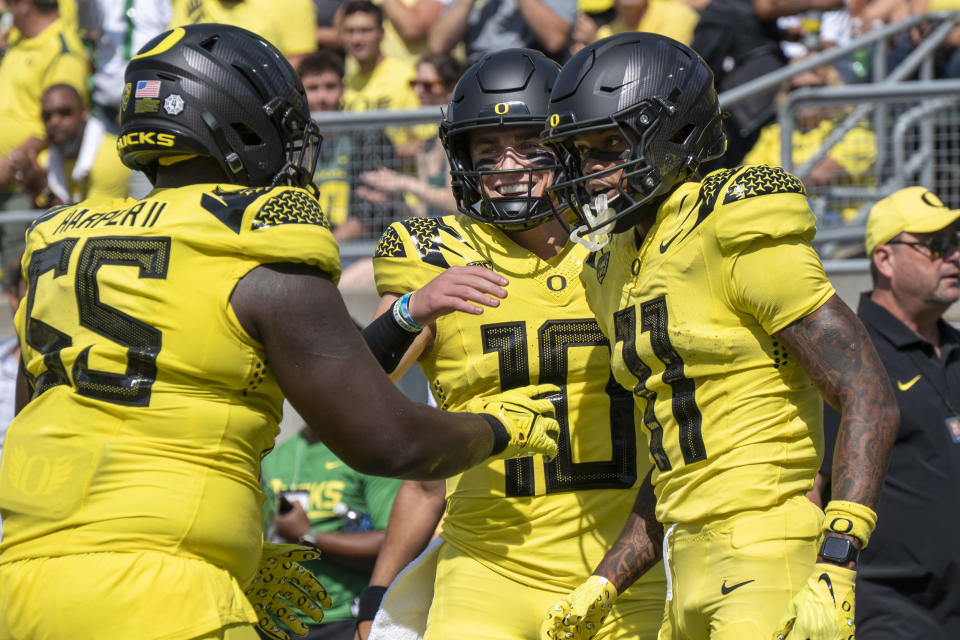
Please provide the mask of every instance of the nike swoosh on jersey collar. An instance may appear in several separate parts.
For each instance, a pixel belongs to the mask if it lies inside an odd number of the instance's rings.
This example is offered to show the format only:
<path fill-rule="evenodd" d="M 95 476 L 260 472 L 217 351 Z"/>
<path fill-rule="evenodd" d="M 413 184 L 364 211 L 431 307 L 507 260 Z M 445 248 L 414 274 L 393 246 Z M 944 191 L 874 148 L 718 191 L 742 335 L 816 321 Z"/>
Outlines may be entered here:
<path fill-rule="evenodd" d="M 897 381 L 897 386 L 900 391 L 907 391 L 919 381 L 922 376 L 918 375 L 907 382 Z"/>
<path fill-rule="evenodd" d="M 671 238 L 666 242 L 661 242 L 659 248 L 661 254 L 665 253 L 676 239 L 684 232 L 682 226 L 690 216 L 691 210 L 681 223 L 681 229 Z M 683 197 L 677 211 L 682 211 L 684 203 L 689 194 L 688 194 Z"/>

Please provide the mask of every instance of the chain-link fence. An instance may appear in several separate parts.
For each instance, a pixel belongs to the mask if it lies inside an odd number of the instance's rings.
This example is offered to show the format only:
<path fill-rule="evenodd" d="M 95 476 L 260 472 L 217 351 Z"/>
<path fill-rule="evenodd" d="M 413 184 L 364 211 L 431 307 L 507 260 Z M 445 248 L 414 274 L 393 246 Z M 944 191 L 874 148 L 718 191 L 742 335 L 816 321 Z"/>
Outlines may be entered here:
<path fill-rule="evenodd" d="M 914 15 L 898 23 L 881 27 L 845 45 L 819 53 L 719 95 L 724 110 L 772 89 L 781 88 L 777 122 L 771 128 L 775 135 L 760 138 L 757 148 L 772 147 L 774 158 L 766 161 L 779 163 L 804 181 L 812 207 L 818 217 L 818 232 L 814 242 L 819 252 L 827 259 L 863 256 L 864 225 L 871 204 L 902 187 L 920 184 L 937 193 L 949 207 L 960 206 L 960 80 L 934 80 L 936 58 L 951 31 L 960 23 L 960 13 L 936 12 L 925 15 Z M 865 60 L 871 71 L 872 83 L 832 87 L 823 73 L 816 89 L 797 80 L 801 77 L 853 58 Z M 913 30 L 922 30 L 926 35 L 903 57 L 889 56 L 891 44 Z"/>
<path fill-rule="evenodd" d="M 359 113 L 340 112 L 313 114 L 321 128 L 324 138 L 314 180 L 319 189 L 322 207 L 333 224 L 345 261 L 371 255 L 382 231 L 393 221 L 412 216 L 444 215 L 455 211 L 455 204 L 449 189 L 448 162 L 438 138 L 438 124 L 442 113 L 437 106 L 405 111 L 374 111 Z M 40 211 L 0 211 L 0 226 L 32 220 Z M 132 196 L 142 198 L 151 187 L 144 181 L 145 186 Z"/>
<path fill-rule="evenodd" d="M 314 114 L 324 136 L 321 155 L 315 175 L 322 206 L 333 224 L 345 261 L 372 255 L 373 249 L 383 230 L 393 221 L 413 216 L 437 216 L 454 212 L 456 207 L 449 188 L 449 166 L 438 136 L 438 125 L 441 115 L 437 106 L 409 111 Z"/>
<path fill-rule="evenodd" d="M 861 244 L 867 212 L 875 201 L 903 187 L 920 184 L 938 194 L 949 207 L 960 208 L 960 80 L 902 82 L 894 85 L 866 85 L 799 90 L 791 93 L 781 109 L 778 122 L 783 166 L 805 182 L 812 208 L 818 217 L 818 241 L 825 256 L 843 257 L 855 254 Z"/>
<path fill-rule="evenodd" d="M 772 139 L 780 151 L 771 158 L 804 179 L 819 225 L 816 245 L 825 258 L 854 256 L 862 238 L 866 211 L 874 201 L 905 185 L 922 184 L 939 194 L 950 207 L 960 206 L 960 80 L 933 80 L 933 56 L 960 15 L 943 13 L 912 17 L 899 24 L 880 29 L 844 47 L 830 50 L 726 92 L 719 97 L 725 110 L 752 95 L 779 87 L 801 73 L 839 61 L 868 46 L 873 53 L 872 84 L 803 88 L 787 93 L 779 106 L 778 130 Z M 324 210 L 334 225 L 345 263 L 371 256 L 381 232 L 393 221 L 411 216 L 435 216 L 454 212 L 456 207 L 449 189 L 449 166 L 436 132 L 442 112 L 435 106 L 415 110 L 321 113 L 313 114 L 325 136 L 315 177 Z M 928 24 L 927 36 L 896 68 L 886 69 L 887 42 L 899 32 Z M 37 214 L 26 212 L 12 217 L 0 214 L 0 225 Z"/>

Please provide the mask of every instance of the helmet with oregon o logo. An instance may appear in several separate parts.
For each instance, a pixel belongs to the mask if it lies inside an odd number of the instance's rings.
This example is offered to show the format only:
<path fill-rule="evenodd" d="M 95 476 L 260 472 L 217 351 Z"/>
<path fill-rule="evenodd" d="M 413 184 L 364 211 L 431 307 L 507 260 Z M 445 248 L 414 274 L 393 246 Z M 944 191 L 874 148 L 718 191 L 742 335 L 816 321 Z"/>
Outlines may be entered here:
<path fill-rule="evenodd" d="M 219 24 L 198 24 L 175 28 L 157 36 L 142 48 L 127 66 L 121 106 L 121 129 L 117 147 L 124 165 L 143 172 L 155 183 L 158 165 L 194 156 L 206 156 L 218 161 L 231 183 L 248 186 L 310 185 L 322 138 L 311 118 L 304 89 L 293 68 L 273 45 L 254 33 L 236 27 Z"/>
<path fill-rule="evenodd" d="M 546 193 L 538 197 L 533 195 L 533 172 L 556 171 L 559 165 L 553 153 L 546 150 L 526 156 L 532 161 L 532 168 L 501 170 L 473 166 L 470 150 L 470 133 L 486 129 L 495 131 L 504 127 L 529 126 L 536 129 L 535 138 L 545 125 L 551 88 L 559 72 L 559 66 L 539 51 L 527 49 L 505 49 L 487 54 L 465 71 L 456 85 L 440 126 L 440 137 L 450 164 L 452 189 L 461 213 L 509 230 L 519 230 L 535 226 L 555 213 Z M 515 173 L 530 171 L 526 191 L 492 198 L 484 191 L 481 181 L 484 175 Z"/>
<path fill-rule="evenodd" d="M 722 156 L 726 145 L 721 112 L 710 68 L 694 50 L 668 37 L 653 33 L 633 32 L 611 36 L 588 45 L 567 61 L 552 90 L 550 110 L 544 141 L 558 150 L 566 178 L 552 187 L 577 213 L 587 231 L 612 228 L 615 233 L 627 230 L 653 209 L 704 162 Z M 616 131 L 628 143 L 626 152 L 606 158 L 611 152 L 595 151 L 589 156 L 616 162 L 612 167 L 586 174 L 574 138 L 579 134 Z M 604 194 L 601 204 L 591 202 L 590 181 L 621 170 L 621 187 L 608 199 Z M 588 208 L 599 209 L 593 217 Z"/>

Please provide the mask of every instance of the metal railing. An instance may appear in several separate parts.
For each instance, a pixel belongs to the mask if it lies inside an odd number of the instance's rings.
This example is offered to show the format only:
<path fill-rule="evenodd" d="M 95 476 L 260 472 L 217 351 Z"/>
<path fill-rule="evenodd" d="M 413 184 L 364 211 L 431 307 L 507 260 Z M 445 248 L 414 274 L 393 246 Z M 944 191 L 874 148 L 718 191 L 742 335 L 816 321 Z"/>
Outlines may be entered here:
<path fill-rule="evenodd" d="M 718 97 L 722 108 L 728 109 L 749 99 L 780 87 L 782 83 L 803 72 L 848 58 L 854 53 L 872 45 L 876 45 L 874 59 L 875 63 L 872 67 L 874 82 L 881 82 L 886 76 L 885 55 L 887 51 L 886 43 L 891 37 L 920 25 L 930 23 L 946 23 L 950 26 L 956 25 L 960 19 L 960 12 L 932 12 L 927 14 L 911 16 L 895 24 L 884 26 L 853 40 L 844 46 L 831 48 L 721 93 Z M 949 31 L 948 26 L 943 33 L 937 32 L 926 37 L 921 45 L 922 54 L 915 59 L 922 60 L 943 41 Z M 897 68 L 905 68 L 895 77 L 892 73 L 888 78 L 901 79 L 916 69 L 912 60 L 909 67 L 905 67 L 906 61 Z M 932 38 L 936 38 L 933 44 L 925 44 Z M 945 27 L 941 24 L 938 28 Z"/>
<path fill-rule="evenodd" d="M 934 57 L 952 29 L 960 23 L 960 12 L 937 12 L 910 17 L 900 22 L 878 28 L 842 46 L 823 51 L 720 94 L 721 108 L 728 109 L 746 100 L 785 86 L 794 76 L 853 57 L 856 52 L 869 51 L 872 83 L 797 89 L 788 93 L 778 108 L 779 143 L 782 167 L 806 181 L 811 204 L 818 217 L 818 232 L 814 242 L 821 254 L 829 256 L 837 248 L 848 254 L 862 244 L 866 214 L 875 201 L 909 184 L 922 184 L 936 192 L 953 207 L 960 205 L 960 80 L 934 80 Z M 825 158 L 841 158 L 856 140 L 861 142 L 873 138 L 869 170 L 855 176 L 838 174 L 836 181 L 823 184 L 823 171 L 811 182 L 815 169 Z M 834 112 L 825 135 L 814 152 L 797 153 L 794 143 L 796 134 L 803 140 L 810 127 L 801 128 L 801 113 L 820 108 Z M 922 26 L 927 34 L 898 65 L 887 69 L 888 42 L 902 33 Z"/>
<path fill-rule="evenodd" d="M 819 250 L 862 242 L 864 214 L 872 202 L 909 183 L 923 183 L 937 191 L 938 138 L 946 127 L 960 122 L 960 80 L 934 80 L 932 58 L 950 30 L 960 22 L 960 12 L 939 12 L 909 17 L 900 23 L 879 28 L 841 47 L 832 48 L 722 93 L 718 96 L 724 110 L 780 86 L 797 74 L 850 57 L 855 52 L 870 48 L 873 52 L 872 83 L 798 90 L 789 94 L 778 112 L 782 166 L 804 179 L 825 158 L 852 132 L 867 123 L 876 138 L 875 160 L 869 181 L 831 184 L 818 192 L 811 190 L 811 204 L 820 217 L 816 244 Z M 391 136 L 391 131 L 419 129 L 420 140 L 429 141 L 442 115 L 439 106 L 399 111 L 331 112 L 312 114 L 327 137 L 324 145 L 331 154 L 330 140 L 369 130 L 386 131 L 394 149 L 367 144 L 361 151 L 369 157 L 369 165 L 387 164 L 409 174 L 421 159 L 419 152 L 397 159 L 391 154 L 403 145 Z M 816 151 L 801 162 L 794 162 L 792 142 L 799 110 L 812 106 L 848 107 Z M 340 245 L 345 262 L 372 255 L 381 229 L 394 218 L 410 214 L 402 203 L 384 213 L 373 212 L 367 234 Z M 902 63 L 891 69 L 886 68 L 887 40 L 920 25 L 929 25 L 928 34 Z M 854 204 L 858 211 L 845 227 L 829 214 L 835 203 Z M 39 213 L 35 211 L 0 212 L 0 224 L 29 221 Z M 335 195 L 327 194 L 325 205 L 338 202 Z M 904 80 L 917 72 L 918 81 Z M 321 187 L 328 177 L 317 175 Z M 403 196 L 407 206 L 414 199 Z M 960 148 L 960 124 L 957 137 Z M 960 192 L 960 186 L 949 187 Z"/>

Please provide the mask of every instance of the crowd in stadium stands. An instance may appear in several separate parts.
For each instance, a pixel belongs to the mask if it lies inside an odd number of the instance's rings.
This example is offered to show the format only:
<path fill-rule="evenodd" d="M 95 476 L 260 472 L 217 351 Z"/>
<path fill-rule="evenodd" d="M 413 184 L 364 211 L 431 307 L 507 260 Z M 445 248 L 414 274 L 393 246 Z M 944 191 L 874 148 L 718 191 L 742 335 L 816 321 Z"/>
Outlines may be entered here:
<path fill-rule="evenodd" d="M 853 36 L 916 13 L 960 7 L 958 0 L 926 0 L 911 3 L 889 0 L 804 0 L 788 3 L 776 0 L 381 0 L 47 0 L 0 0 L 0 48 L 3 52 L 0 87 L 0 210 L 24 210 L 71 202 L 105 190 L 122 195 L 107 151 L 114 143 L 121 100 L 135 99 L 142 110 L 177 109 L 150 95 L 149 87 L 123 88 L 122 73 L 125 64 L 146 41 L 169 26 L 217 21 L 250 29 L 274 42 L 294 66 L 322 61 L 329 73 L 342 76 L 339 99 L 315 111 L 402 109 L 444 104 L 461 69 L 487 51 L 516 46 L 538 49 L 561 62 L 590 42 L 623 31 L 651 31 L 688 43 L 710 64 L 721 92 L 818 50 L 846 44 Z M 436 216 L 452 210 L 444 155 L 437 143 L 435 126 L 387 127 L 385 138 L 376 131 L 329 137 L 317 178 L 340 241 L 375 239 L 390 222 L 410 214 Z M 835 85 L 867 79 L 869 70 L 863 61 L 842 60 L 834 66 L 796 78 L 781 91 L 757 96 L 733 107 L 726 127 L 730 142 L 727 156 L 710 168 L 757 161 L 780 164 L 779 129 L 772 123 L 783 92 L 795 87 Z M 876 152 L 871 130 L 863 125 L 852 131 L 804 179 L 809 190 L 825 184 L 867 184 Z M 45 123 L 43 98 L 53 85 L 72 85 L 81 104 L 78 136 L 57 143 Z M 806 114 L 794 134 L 794 166 L 808 160 L 844 113 L 837 109 Z M 936 56 L 938 74 L 951 77 L 960 76 L 959 28 Z M 917 29 L 892 41 L 889 65 L 904 59 L 922 35 Z M 125 176 L 127 194 L 140 197 L 151 188 L 140 174 Z M 9 225 L 3 247 L 5 257 L 17 248 L 19 229 Z M 858 210 L 850 205 L 840 213 L 847 222 Z M 49 99 L 71 101 L 63 89 Z"/>
<path fill-rule="evenodd" d="M 447 106 L 461 72 L 487 52 L 510 47 L 536 48 L 560 63 L 594 41 L 620 32 L 647 31 L 669 36 L 694 48 L 712 69 L 720 92 L 886 25 L 929 11 L 960 9 L 960 0 L 463 0 L 0 0 L 0 213 L 46 208 L 99 196 L 143 197 L 152 187 L 142 174 L 123 167 L 117 155 L 120 110 L 134 99 L 137 112 L 175 114 L 184 107 L 174 96 L 161 96 L 150 82 L 124 84 L 123 69 L 147 41 L 168 28 L 204 22 L 220 22 L 250 29 L 274 43 L 300 75 L 313 114 Z M 313 179 L 338 243 L 378 239 L 391 222 L 414 216 L 431 218 L 456 212 L 447 156 L 434 125 L 394 126 L 326 130 Z M 729 151 L 706 170 L 746 163 L 781 164 L 781 130 L 775 115 L 791 90 L 865 82 L 870 77 L 868 60 L 850 58 L 796 75 L 779 89 L 736 104 L 725 123 Z M 878 142 L 866 121 L 852 129 L 802 177 L 811 194 L 828 185 L 871 187 Z M 289 475 L 290 466 L 279 466 L 263 481 L 278 496 L 307 490 L 309 498 L 278 519 L 277 537 L 292 542 L 337 526 L 330 514 L 313 501 L 322 480 Z M 791 138 L 794 169 L 811 160 L 850 109 L 818 106 L 800 109 Z M 19 263 L 25 223 L 0 224 L 0 264 L 7 265 L 3 286 L 14 311 L 25 291 Z M 943 385 L 930 384 L 924 399 L 945 403 L 943 415 L 954 449 L 960 442 L 960 420 L 945 395 L 954 392 L 957 381 L 932 365 L 922 371 Z M 20 343 L 0 342 L 0 447 L 8 420 Z M 960 78 L 960 28 L 956 26 L 934 58 L 937 77 Z M 908 56 L 926 33 L 917 28 L 893 38 L 885 65 L 890 68 Z M 363 507 L 373 515 L 374 529 L 383 529 L 397 483 L 392 481 Z M 344 266 L 341 286 L 372 284 L 373 266 L 368 258 Z M 354 596 L 366 581 L 372 563 L 356 570 L 348 559 L 341 568 L 343 593 Z M 265 460 L 274 464 L 285 455 L 298 462 L 315 443 L 299 435 Z M 958 336 L 942 329 L 942 309 L 935 305 L 933 321 L 950 341 L 941 365 L 955 377 Z M 352 634 L 352 612 L 341 606 L 327 618 Z M 862 203 L 849 203 L 837 212 L 840 222 L 852 222 Z M 860 310 L 896 325 L 865 297 Z M 874 267 L 874 282 L 886 286 L 897 277 Z M 888 244 L 911 244 L 885 238 L 881 258 L 895 252 Z M 337 464 L 321 454 L 327 471 Z M 960 600 L 952 586 L 950 604 Z"/>
<path fill-rule="evenodd" d="M 816 193 L 820 188 L 832 185 L 859 185 L 866 186 L 870 183 L 877 149 L 874 131 L 862 123 L 843 136 L 802 178 L 808 193 Z M 800 108 L 792 135 L 792 158 L 794 170 L 804 165 L 820 150 L 838 122 L 848 110 L 844 107 L 813 105 Z M 775 166 L 781 164 L 781 127 L 775 120 L 763 127 L 756 142 L 744 158 L 745 164 L 766 164 Z M 797 74 L 783 86 L 777 95 L 776 104 L 782 104 L 791 92 L 799 89 L 842 85 L 843 81 L 836 67 L 828 65 Z M 840 213 L 846 221 L 852 221 L 857 216 L 858 206 L 847 206 Z"/>

